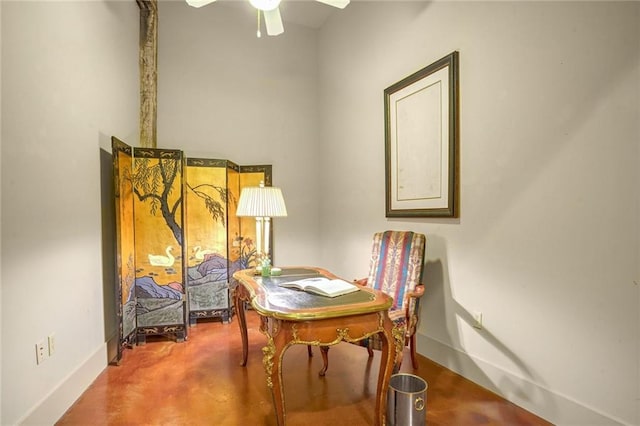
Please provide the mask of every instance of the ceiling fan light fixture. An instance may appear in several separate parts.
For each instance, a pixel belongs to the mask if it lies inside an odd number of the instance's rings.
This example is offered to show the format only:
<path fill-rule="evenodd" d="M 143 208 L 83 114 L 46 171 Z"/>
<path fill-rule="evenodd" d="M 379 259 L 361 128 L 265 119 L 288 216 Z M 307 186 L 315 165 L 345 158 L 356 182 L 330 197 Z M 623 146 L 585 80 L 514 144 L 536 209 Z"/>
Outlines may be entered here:
<path fill-rule="evenodd" d="M 278 8 L 279 4 L 280 4 L 281 0 L 249 0 L 250 4 L 255 8 L 262 11 L 270 11 L 275 9 Z"/>
<path fill-rule="evenodd" d="M 187 4 L 195 8 L 199 8 L 208 4 L 212 2 L 212 0 L 190 0 L 186 0 Z"/>
<path fill-rule="evenodd" d="M 276 36 L 283 33 L 284 29 L 280 13 L 279 6 L 282 0 L 249 0 L 249 3 L 257 10 L 258 22 L 257 37 L 261 38 L 261 16 L 259 15 L 263 14 L 266 29 L 269 36 Z M 342 9 L 350 3 L 350 0 L 315 0 L 319 2 Z M 201 7 L 217 0 L 186 0 L 187 4 L 193 7 Z"/>

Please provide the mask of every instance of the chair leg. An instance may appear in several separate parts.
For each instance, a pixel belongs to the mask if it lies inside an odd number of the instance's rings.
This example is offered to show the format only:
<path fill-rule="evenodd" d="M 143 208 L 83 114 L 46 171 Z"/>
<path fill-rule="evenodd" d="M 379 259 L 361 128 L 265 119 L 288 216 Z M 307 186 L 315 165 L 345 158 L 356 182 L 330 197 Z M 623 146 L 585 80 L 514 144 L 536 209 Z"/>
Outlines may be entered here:
<path fill-rule="evenodd" d="M 311 345 L 307 345 L 308 353 L 308 357 L 313 357 L 312 347 Z"/>
<path fill-rule="evenodd" d="M 319 376 L 325 376 L 326 372 L 328 368 L 328 356 L 329 346 L 321 346 L 320 348 L 322 357 L 323 359 L 323 368 L 319 371 Z"/>
<path fill-rule="evenodd" d="M 416 355 L 416 338 L 415 334 L 414 334 L 409 337 L 410 355 L 413 369 L 416 370 L 418 369 L 418 365 Z"/>

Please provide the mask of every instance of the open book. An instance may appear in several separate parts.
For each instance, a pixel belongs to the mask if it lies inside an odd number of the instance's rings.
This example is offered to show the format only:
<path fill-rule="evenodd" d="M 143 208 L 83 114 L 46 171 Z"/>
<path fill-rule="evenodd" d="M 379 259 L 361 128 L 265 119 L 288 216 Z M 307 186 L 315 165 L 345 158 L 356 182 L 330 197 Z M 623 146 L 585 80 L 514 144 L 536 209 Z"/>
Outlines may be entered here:
<path fill-rule="evenodd" d="M 323 277 L 314 277 L 293 281 L 280 283 L 280 287 L 293 288 L 316 294 L 329 297 L 335 297 L 357 291 L 359 290 L 357 286 L 340 279 L 330 279 Z"/>

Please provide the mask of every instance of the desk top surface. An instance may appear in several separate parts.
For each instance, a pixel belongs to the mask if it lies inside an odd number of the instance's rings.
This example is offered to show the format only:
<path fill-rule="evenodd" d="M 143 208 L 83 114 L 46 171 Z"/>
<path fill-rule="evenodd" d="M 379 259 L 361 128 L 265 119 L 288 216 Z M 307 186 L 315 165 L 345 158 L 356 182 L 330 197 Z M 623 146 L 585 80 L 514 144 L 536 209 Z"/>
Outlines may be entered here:
<path fill-rule="evenodd" d="M 362 288 L 355 292 L 331 298 L 301 291 L 282 287 L 278 284 L 290 281 L 322 276 L 332 279 L 339 277 L 321 268 L 313 267 L 284 267 L 280 276 L 263 277 L 255 274 L 253 268 L 236 272 L 233 276 L 250 294 L 250 299 L 252 307 L 263 315 L 270 316 L 281 319 L 300 321 L 313 320 L 363 314 L 381 311 L 389 309 L 392 303 L 392 298 L 382 292 L 366 288 Z"/>

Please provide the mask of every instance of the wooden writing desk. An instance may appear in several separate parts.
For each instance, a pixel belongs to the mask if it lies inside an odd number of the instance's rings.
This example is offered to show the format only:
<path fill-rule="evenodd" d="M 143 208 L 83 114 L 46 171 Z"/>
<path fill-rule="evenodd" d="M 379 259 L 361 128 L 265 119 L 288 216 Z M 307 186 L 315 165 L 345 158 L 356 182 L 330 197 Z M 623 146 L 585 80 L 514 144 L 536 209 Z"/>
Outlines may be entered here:
<path fill-rule="evenodd" d="M 260 331 L 267 337 L 267 343 L 263 350 L 263 359 L 268 385 L 272 392 L 278 426 L 285 426 L 284 390 L 282 384 L 282 362 L 285 349 L 294 344 L 325 346 L 334 345 L 342 341 L 353 342 L 364 339 L 377 333 L 381 334 L 383 345 L 377 387 L 375 424 L 381 426 L 385 424 L 387 389 L 394 366 L 400 359 L 404 345 L 404 329 L 395 327 L 387 315 L 393 299 L 381 292 L 365 288 L 359 291 L 334 298 L 329 298 L 280 287 L 279 283 L 314 276 L 338 277 L 323 269 L 312 267 L 283 268 L 281 276 L 263 277 L 255 274 L 253 269 L 238 271 L 232 275 L 239 283 L 234 292 L 235 307 L 239 322 L 243 346 L 242 366 L 246 365 L 248 352 L 248 340 L 244 304 L 246 300 L 260 316 Z"/>

